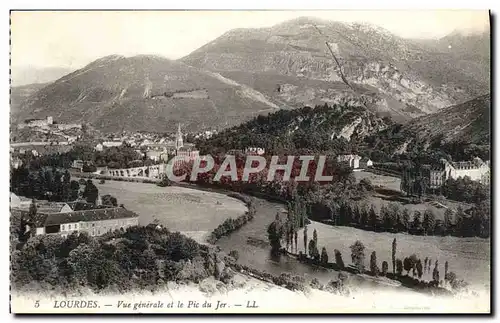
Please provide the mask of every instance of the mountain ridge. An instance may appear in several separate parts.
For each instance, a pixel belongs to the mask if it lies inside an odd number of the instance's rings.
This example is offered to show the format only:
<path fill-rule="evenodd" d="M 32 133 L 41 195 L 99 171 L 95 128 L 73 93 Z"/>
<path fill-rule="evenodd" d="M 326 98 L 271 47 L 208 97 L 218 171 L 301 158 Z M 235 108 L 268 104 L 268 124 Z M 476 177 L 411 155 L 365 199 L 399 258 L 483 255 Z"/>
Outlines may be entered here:
<path fill-rule="evenodd" d="M 118 55 L 110 55 L 91 62 L 83 68 L 66 75 L 43 88 L 24 101 L 17 118 L 20 120 L 32 117 L 45 117 L 51 114 L 56 120 L 76 122 L 91 122 L 98 128 L 109 131 L 130 130 L 152 130 L 161 131 L 174 130 L 177 123 L 181 122 L 190 130 L 197 128 L 204 122 L 207 126 L 232 125 L 263 111 L 273 111 L 277 107 L 255 91 L 253 92 L 236 83 L 229 84 L 214 76 L 212 72 L 205 72 L 201 69 L 186 65 L 180 62 L 153 55 L 141 55 L 130 57 Z M 238 106 L 240 114 L 230 108 Z"/>
<path fill-rule="evenodd" d="M 170 60 L 157 55 L 141 55 L 130 57 L 111 55 L 100 58 L 40 89 L 22 102 L 13 116 L 17 121 L 27 118 L 52 116 L 63 121 L 88 122 L 108 131 L 139 130 L 172 131 L 179 122 L 187 125 L 188 130 L 201 130 L 205 128 L 222 128 L 238 124 L 258 115 L 284 109 L 330 104 L 341 104 L 364 107 L 379 117 L 389 116 L 398 122 L 408 122 L 414 118 L 438 112 L 442 109 L 489 92 L 489 71 L 485 66 L 485 50 L 489 48 L 489 43 L 479 49 L 479 55 L 468 55 L 476 49 L 469 46 L 455 53 L 442 48 L 447 41 L 461 42 L 455 34 L 441 41 L 421 43 L 399 37 L 380 27 L 369 24 L 335 22 L 309 17 L 299 17 L 270 27 L 249 29 L 243 28 L 231 30 L 178 60 Z M 477 43 L 484 45 L 487 38 L 478 37 Z"/>

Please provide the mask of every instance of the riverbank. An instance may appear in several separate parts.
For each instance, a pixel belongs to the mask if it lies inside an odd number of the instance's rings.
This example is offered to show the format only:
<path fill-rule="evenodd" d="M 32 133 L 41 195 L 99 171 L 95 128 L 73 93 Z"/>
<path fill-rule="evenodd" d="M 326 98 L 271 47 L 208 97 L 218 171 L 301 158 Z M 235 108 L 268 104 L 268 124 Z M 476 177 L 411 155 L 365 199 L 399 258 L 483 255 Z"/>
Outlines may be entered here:
<path fill-rule="evenodd" d="M 121 181 L 107 181 L 101 185 L 98 181 L 94 181 L 101 195 L 109 194 L 117 198 L 119 204 L 123 204 L 128 209 L 139 214 L 139 224 L 145 226 L 155 221 L 173 231 L 179 231 L 201 243 L 206 243 L 210 234 L 220 223 L 229 218 L 236 218 L 248 212 L 247 206 L 241 201 L 233 197 L 215 192 L 196 190 L 190 187 L 176 186 L 160 187 L 154 184 L 136 183 Z"/>
<path fill-rule="evenodd" d="M 452 298 L 445 298 L 408 292 L 391 292 L 372 289 L 359 290 L 348 297 L 314 289 L 303 292 L 292 291 L 242 274 L 236 274 L 231 284 L 224 284 L 209 277 L 198 284 L 168 282 L 164 288 L 153 292 L 147 290 L 135 291 L 123 294 L 110 291 L 96 294 L 86 290 L 77 295 L 64 295 L 59 291 L 27 292 L 12 291 L 11 308 L 14 313 L 120 313 L 160 313 L 164 314 L 177 313 L 211 313 L 215 314 L 232 313 L 281 313 L 285 314 L 298 313 L 419 313 L 488 313 L 490 309 L 489 298 L 484 296 L 472 298 L 463 296 Z M 62 300 L 72 305 L 76 301 L 96 302 L 99 308 L 74 308 L 60 307 Z M 59 301 L 59 308 L 54 308 L 55 301 Z M 124 307 L 122 303 L 130 303 L 130 307 Z M 202 307 L 205 303 L 210 303 L 210 307 Z M 184 303 L 182 308 L 178 307 L 179 302 Z M 35 301 L 39 301 L 39 306 L 35 307 Z M 226 306 L 217 308 L 217 304 Z"/>

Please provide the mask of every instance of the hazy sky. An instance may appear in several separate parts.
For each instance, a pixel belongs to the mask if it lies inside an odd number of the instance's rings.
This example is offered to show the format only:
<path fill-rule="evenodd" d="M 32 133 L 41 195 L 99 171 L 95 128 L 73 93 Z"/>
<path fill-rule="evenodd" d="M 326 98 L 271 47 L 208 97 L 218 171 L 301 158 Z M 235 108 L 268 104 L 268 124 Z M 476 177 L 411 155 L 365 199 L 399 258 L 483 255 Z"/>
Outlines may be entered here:
<path fill-rule="evenodd" d="M 112 54 L 119 54 L 127 56 L 139 54 L 157 54 L 173 59 L 180 58 L 233 28 L 249 28 L 268 27 L 286 20 L 302 16 L 313 16 L 330 20 L 350 22 L 367 22 L 381 26 L 402 37 L 421 38 L 442 37 L 456 30 L 484 30 L 489 28 L 488 11 L 455 10 L 409 11 L 325 11 L 182 11 L 104 12 L 13 12 L 11 16 L 11 57 L 13 66 L 62 67 L 79 68 L 97 58 Z"/>

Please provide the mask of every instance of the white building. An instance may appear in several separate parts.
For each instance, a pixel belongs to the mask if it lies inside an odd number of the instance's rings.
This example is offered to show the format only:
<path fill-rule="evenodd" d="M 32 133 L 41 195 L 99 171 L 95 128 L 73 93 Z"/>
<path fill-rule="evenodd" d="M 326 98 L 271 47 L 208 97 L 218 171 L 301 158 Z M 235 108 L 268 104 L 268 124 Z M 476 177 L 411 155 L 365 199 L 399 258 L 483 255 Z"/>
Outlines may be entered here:
<path fill-rule="evenodd" d="M 350 167 L 354 169 L 356 169 L 360 168 L 360 163 L 361 157 L 357 155 L 351 154 L 347 154 L 345 155 L 338 155 L 337 158 L 337 162 L 346 164 Z"/>
<path fill-rule="evenodd" d="M 360 160 L 359 165 L 359 167 L 363 169 L 365 169 L 373 166 L 373 161 L 370 159 L 366 157 L 364 157 Z"/>
<path fill-rule="evenodd" d="M 53 117 L 50 116 L 44 119 L 33 119 L 25 120 L 25 122 L 20 124 L 18 124 L 17 128 L 20 129 L 22 129 L 26 127 L 46 127 L 53 124 Z"/>
<path fill-rule="evenodd" d="M 121 141 L 106 141 L 102 143 L 102 146 L 107 148 L 114 147 L 118 147 L 122 146 L 123 142 Z"/>
<path fill-rule="evenodd" d="M 246 154 L 255 155 L 263 155 L 265 153 L 265 149 L 264 148 L 256 147 L 247 147 L 245 151 Z"/>
<path fill-rule="evenodd" d="M 80 129 L 82 129 L 82 125 L 80 124 L 57 124 L 57 128 L 60 130 Z"/>
<path fill-rule="evenodd" d="M 98 236 L 117 230 L 124 230 L 129 227 L 138 225 L 139 221 L 139 215 L 122 207 L 115 207 L 113 208 L 107 208 L 69 212 L 59 213 L 37 213 L 37 217 L 35 221 L 36 235 L 47 234 L 58 234 L 65 237 L 73 232 L 86 232 L 92 236 Z"/>
<path fill-rule="evenodd" d="M 444 164 L 444 179 L 452 178 L 455 179 L 462 178 L 468 176 L 471 180 L 479 182 L 488 186 L 490 182 L 490 168 L 489 161 L 484 162 L 481 158 L 476 157 L 471 161 L 453 162 L 449 162 L 443 159 L 442 161 Z"/>

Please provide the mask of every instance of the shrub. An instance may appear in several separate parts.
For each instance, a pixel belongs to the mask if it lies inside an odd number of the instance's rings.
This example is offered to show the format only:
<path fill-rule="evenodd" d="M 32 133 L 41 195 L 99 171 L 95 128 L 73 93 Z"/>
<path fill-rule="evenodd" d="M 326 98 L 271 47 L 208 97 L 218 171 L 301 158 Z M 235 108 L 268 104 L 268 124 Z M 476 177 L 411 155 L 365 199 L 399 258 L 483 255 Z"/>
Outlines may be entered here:
<path fill-rule="evenodd" d="M 341 269 L 345 268 L 345 266 L 342 257 L 341 252 L 339 250 L 335 249 L 334 252 L 335 256 L 335 260 L 338 267 Z"/>
<path fill-rule="evenodd" d="M 385 276 L 387 275 L 388 269 L 388 263 L 387 261 L 383 261 L 382 264 L 382 275 Z"/>

